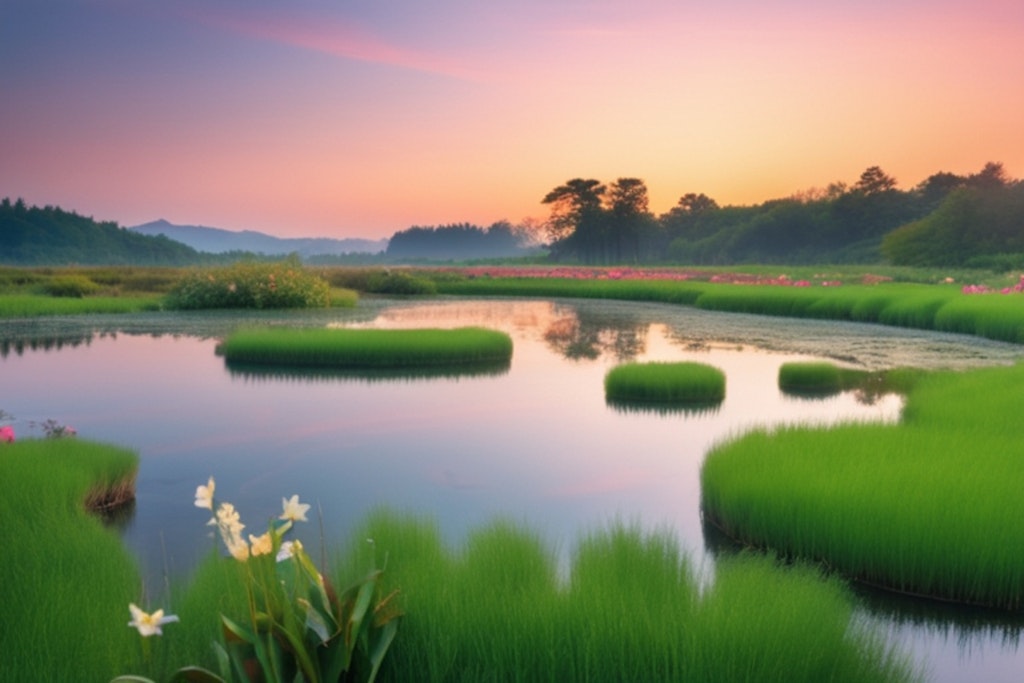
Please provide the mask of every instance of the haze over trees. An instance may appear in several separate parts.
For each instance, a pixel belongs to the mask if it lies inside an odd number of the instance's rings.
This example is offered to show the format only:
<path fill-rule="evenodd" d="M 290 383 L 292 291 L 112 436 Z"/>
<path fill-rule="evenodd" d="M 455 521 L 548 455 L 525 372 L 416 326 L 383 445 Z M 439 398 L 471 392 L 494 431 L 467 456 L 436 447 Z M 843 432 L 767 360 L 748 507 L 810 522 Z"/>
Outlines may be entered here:
<path fill-rule="evenodd" d="M 527 227 L 513 225 L 507 221 L 500 221 L 486 228 L 466 223 L 427 227 L 414 226 L 392 234 L 384 255 L 390 260 L 433 260 L 438 261 L 517 257 L 537 251 Z"/>

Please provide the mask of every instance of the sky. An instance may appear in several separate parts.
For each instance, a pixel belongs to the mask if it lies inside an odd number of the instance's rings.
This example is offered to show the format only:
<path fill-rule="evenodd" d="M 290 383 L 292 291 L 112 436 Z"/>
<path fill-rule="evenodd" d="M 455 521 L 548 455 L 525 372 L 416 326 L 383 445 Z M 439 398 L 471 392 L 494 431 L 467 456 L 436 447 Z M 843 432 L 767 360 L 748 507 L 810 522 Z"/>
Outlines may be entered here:
<path fill-rule="evenodd" d="M 997 160 L 1014 179 L 1024 175 L 1024 2 L 1013 0 L 283 0 L 0 0 L 0 196 L 24 199 L 29 205 L 52 205 L 127 227 L 155 220 L 290 236 L 383 238 L 412 226 L 544 219 L 550 214 L 542 196 L 571 178 L 643 178 L 654 214 L 666 212 L 687 192 L 705 193 L 722 205 L 751 205 L 840 181 L 853 184 L 866 167 L 878 165 L 907 190 L 937 171 L 970 174 Z"/>

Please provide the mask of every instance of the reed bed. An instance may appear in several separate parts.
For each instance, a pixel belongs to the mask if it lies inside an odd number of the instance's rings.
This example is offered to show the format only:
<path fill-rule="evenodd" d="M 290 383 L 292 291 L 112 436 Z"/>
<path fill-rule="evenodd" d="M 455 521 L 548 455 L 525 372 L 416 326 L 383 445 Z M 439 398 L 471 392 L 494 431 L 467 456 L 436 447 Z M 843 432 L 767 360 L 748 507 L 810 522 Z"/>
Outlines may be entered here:
<path fill-rule="evenodd" d="M 141 602 L 139 569 L 117 536 L 86 511 L 84 503 L 88 498 L 107 498 L 103 491 L 122 490 L 134 479 L 138 456 L 127 450 L 73 438 L 58 439 L 26 439 L 0 446 L 0 477 L 6 485 L 0 500 L 0 516 L 4 521 L 4 543 L 9 557 L 0 565 L 0 597 L 4 626 L 0 630 L 0 650 L 4 653 L 3 678 L 12 681 L 61 681 L 108 680 L 140 660 L 138 635 L 126 627 L 129 602 Z"/>
<path fill-rule="evenodd" d="M 1024 607 L 1024 498 L 1019 494 L 1024 475 L 1024 428 L 1019 421 L 1019 388 L 1024 380 L 1024 365 L 959 373 L 945 372 L 919 376 L 912 383 L 901 425 L 845 425 L 831 428 L 789 427 L 771 431 L 758 430 L 713 448 L 701 469 L 702 503 L 705 518 L 742 543 L 772 548 L 785 555 L 816 560 L 855 579 L 892 590 L 939 599 L 1009 609 Z"/>
<path fill-rule="evenodd" d="M 611 369 L 606 375 L 604 381 L 606 400 L 610 403 L 698 404 L 707 406 L 719 403 L 725 398 L 726 381 L 725 374 L 718 368 L 705 364 L 693 362 L 652 362 L 648 363 L 625 363 Z"/>
<path fill-rule="evenodd" d="M 46 316 L 117 313 L 130 313 L 161 310 L 161 298 L 157 296 L 92 296 L 79 298 L 54 297 L 29 294 L 0 294 L 0 318 L 24 318 Z"/>
<path fill-rule="evenodd" d="M 219 348 L 226 359 L 230 363 L 304 366 L 308 367 L 391 368 L 468 366 L 511 361 L 512 340 L 506 333 L 476 327 L 465 327 L 453 329 L 309 329 L 263 328 L 238 330 L 227 337 Z"/>
<path fill-rule="evenodd" d="M 793 362 L 784 364 L 779 368 L 778 385 L 783 392 L 795 394 L 833 394 L 862 385 L 871 377 L 871 373 L 859 370 L 843 368 L 829 362 Z"/>
<path fill-rule="evenodd" d="M 904 655 L 885 645 L 880 635 L 860 627 L 854 619 L 851 599 L 844 586 L 806 567 L 780 568 L 771 558 L 748 556 L 721 562 L 710 591 L 700 589 L 700 576 L 669 530 L 644 532 L 636 525 L 616 522 L 582 536 L 571 555 L 569 568 L 560 574 L 556 554 L 535 531 L 501 520 L 474 531 L 460 548 L 445 546 L 435 525 L 423 519 L 379 510 L 352 536 L 358 540 L 345 556 L 349 574 L 356 576 L 374 559 L 387 561 L 384 590 L 399 588 L 405 617 L 379 677 L 383 681 L 708 681 L 908 681 L 922 678 Z"/>
<path fill-rule="evenodd" d="M 800 287 L 777 285 L 750 285 L 699 281 L 619 280 L 589 280 L 542 278 L 454 278 L 449 276 L 437 280 L 439 293 L 448 294 L 492 296 L 545 296 L 647 301 L 690 305 L 709 310 L 779 316 L 846 320 L 969 334 L 1001 341 L 1024 343 L 1024 307 L 1018 294 L 963 294 L 957 285 L 890 282 L 871 285 L 860 284 L 833 286 Z"/>

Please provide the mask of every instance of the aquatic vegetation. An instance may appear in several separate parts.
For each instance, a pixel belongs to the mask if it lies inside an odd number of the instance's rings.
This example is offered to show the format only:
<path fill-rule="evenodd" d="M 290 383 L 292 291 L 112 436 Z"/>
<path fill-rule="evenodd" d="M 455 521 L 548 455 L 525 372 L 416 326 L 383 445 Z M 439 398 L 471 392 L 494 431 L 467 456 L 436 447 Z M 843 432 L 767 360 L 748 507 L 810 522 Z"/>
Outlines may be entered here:
<path fill-rule="evenodd" d="M 604 380 L 606 398 L 609 402 L 717 404 L 725 399 L 726 377 L 720 369 L 706 364 L 691 362 L 653 362 L 649 363 L 624 363 L 610 370 Z"/>
<path fill-rule="evenodd" d="M 788 427 L 772 431 L 758 430 L 718 446 L 709 453 L 701 470 L 702 506 L 705 518 L 741 542 L 775 549 L 785 555 L 821 561 L 847 576 L 894 590 L 948 600 L 1011 609 L 1024 606 L 1024 503 L 1019 490 L 1024 477 L 1021 427 L 1015 398 L 1024 375 L 1024 364 L 1009 368 L 934 373 L 913 378 L 901 425 L 846 425 L 832 428 Z"/>
<path fill-rule="evenodd" d="M 54 297 L 20 293 L 22 294 L 0 294 L 0 318 L 22 318 L 46 316 L 119 313 L 133 313 L 143 311 L 155 311 L 161 309 L 161 298 L 157 296 L 93 296 L 80 298 Z"/>
<path fill-rule="evenodd" d="M 490 364 L 497 361 L 508 362 L 512 353 L 512 339 L 503 332 L 473 327 L 452 329 L 301 329 L 267 328 L 238 330 L 227 337 L 219 348 L 226 360 L 233 363 L 357 368 L 396 368 Z"/>
<path fill-rule="evenodd" d="M 842 583 L 805 566 L 781 567 L 771 558 L 750 555 L 719 563 L 709 590 L 670 530 L 642 531 L 638 525 L 616 522 L 582 535 L 570 555 L 567 569 L 560 573 L 558 556 L 535 531 L 501 519 L 479 528 L 455 548 L 443 543 L 436 525 L 420 517 L 382 510 L 371 515 L 355 534 L 345 554 L 356 576 L 362 564 L 386 555 L 389 567 L 384 586 L 401 586 L 402 630 L 380 672 L 382 681 L 643 681 L 666 680 L 908 681 L 922 678 L 902 653 L 885 644 L 883 637 L 855 622 L 850 595 Z"/>

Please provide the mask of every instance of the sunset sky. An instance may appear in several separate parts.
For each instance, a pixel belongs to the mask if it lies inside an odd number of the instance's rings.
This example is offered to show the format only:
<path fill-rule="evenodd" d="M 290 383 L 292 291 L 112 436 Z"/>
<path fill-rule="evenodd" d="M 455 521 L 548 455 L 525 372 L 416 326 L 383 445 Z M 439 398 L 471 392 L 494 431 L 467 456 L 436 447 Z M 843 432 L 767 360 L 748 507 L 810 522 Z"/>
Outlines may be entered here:
<path fill-rule="evenodd" d="M 1024 2 L 1017 0 L 202 0 L 4 0 L 0 6 L 0 195 L 55 206 L 129 226 L 157 219 L 288 236 L 384 237 L 413 225 L 545 218 L 544 194 L 572 177 L 645 179 L 655 214 L 669 210 L 685 192 L 704 192 L 722 204 L 752 204 L 837 181 L 853 183 L 867 166 L 879 165 L 908 190 L 934 172 L 975 173 L 988 161 L 1002 161 L 1010 177 L 1024 177 Z"/>

